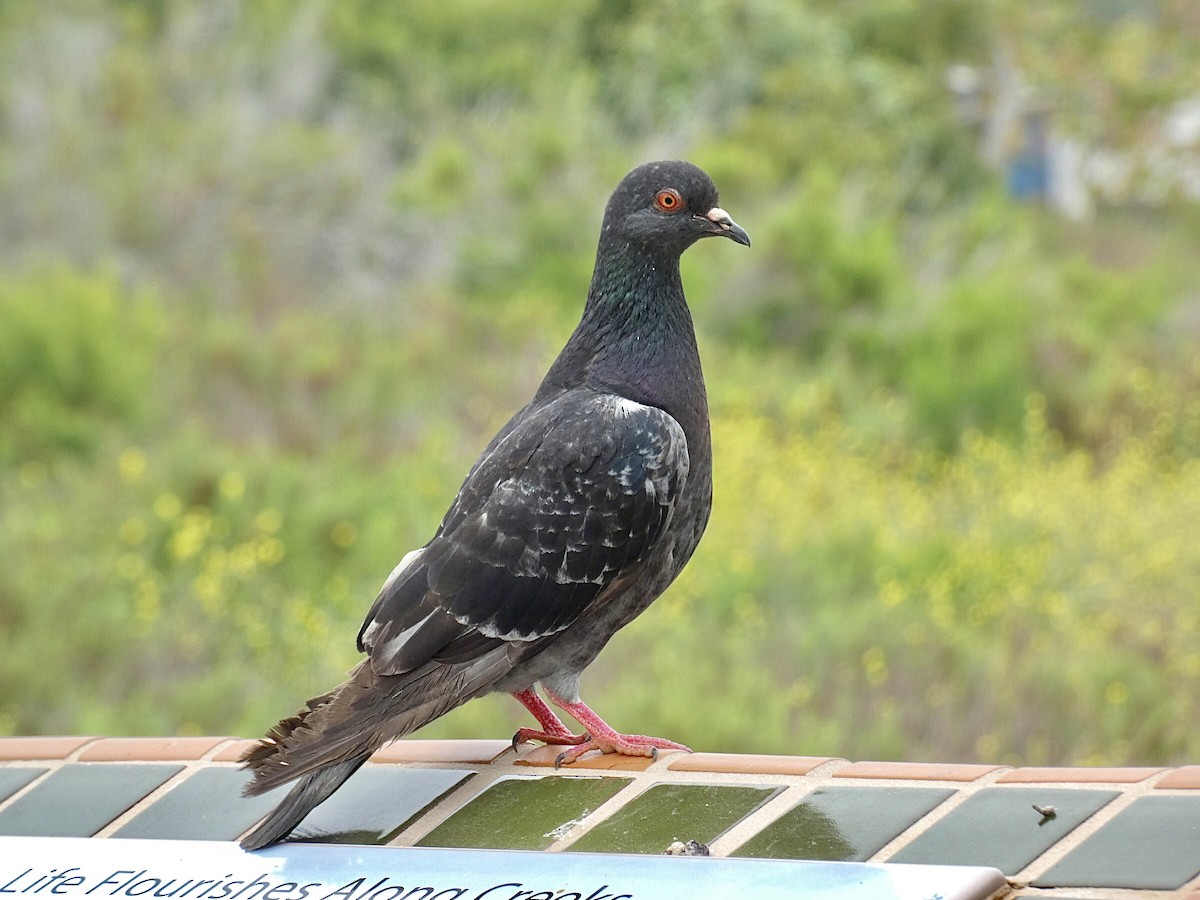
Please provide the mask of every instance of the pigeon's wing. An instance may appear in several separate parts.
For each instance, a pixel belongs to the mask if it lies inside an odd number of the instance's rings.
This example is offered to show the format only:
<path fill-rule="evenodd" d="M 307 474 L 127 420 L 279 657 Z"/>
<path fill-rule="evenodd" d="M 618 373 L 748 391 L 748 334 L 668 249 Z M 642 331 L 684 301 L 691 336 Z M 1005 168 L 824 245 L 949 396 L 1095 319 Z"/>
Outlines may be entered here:
<path fill-rule="evenodd" d="M 567 628 L 584 610 L 622 588 L 666 529 L 688 473 L 689 460 L 685 435 L 677 421 L 661 409 L 581 388 L 563 394 L 543 406 L 525 409 L 499 434 L 469 474 L 432 542 L 407 556 L 385 584 L 359 632 L 359 649 L 369 652 L 373 670 L 382 675 L 408 672 L 432 660 L 451 663 L 470 660 L 502 643 L 537 642 Z"/>

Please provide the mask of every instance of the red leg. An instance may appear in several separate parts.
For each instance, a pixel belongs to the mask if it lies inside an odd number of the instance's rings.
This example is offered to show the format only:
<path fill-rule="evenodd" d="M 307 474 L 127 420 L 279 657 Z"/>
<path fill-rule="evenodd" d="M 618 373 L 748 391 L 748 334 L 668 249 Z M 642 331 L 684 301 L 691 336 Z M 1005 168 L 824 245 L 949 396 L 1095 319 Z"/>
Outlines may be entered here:
<path fill-rule="evenodd" d="M 581 701 L 568 702 L 547 689 L 546 694 L 552 702 L 579 722 L 587 731 L 586 735 L 570 749 L 559 755 L 556 761 L 556 766 L 575 761 L 590 750 L 599 750 L 605 753 L 616 753 L 624 755 L 656 757 L 658 749 L 670 749 L 691 752 L 688 747 L 669 740 L 641 735 L 626 735 L 617 732 Z"/>
<path fill-rule="evenodd" d="M 574 735 L 533 689 L 528 689 L 512 694 L 537 720 L 542 730 L 520 728 L 513 737 L 513 750 L 521 743 L 534 740 L 549 744 L 564 745 L 580 744 L 588 740 L 588 735 Z"/>

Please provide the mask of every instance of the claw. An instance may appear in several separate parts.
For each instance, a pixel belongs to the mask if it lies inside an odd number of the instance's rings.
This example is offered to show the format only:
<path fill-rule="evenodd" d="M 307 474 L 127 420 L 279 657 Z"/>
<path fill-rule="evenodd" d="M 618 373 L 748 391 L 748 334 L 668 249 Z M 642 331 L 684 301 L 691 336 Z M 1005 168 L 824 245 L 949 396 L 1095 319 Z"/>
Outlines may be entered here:
<path fill-rule="evenodd" d="M 573 746 L 557 755 L 554 764 L 555 769 L 559 769 L 564 765 L 575 761 L 592 749 L 597 749 L 596 745 L 589 733 L 585 732 L 580 735 L 577 743 Z"/>

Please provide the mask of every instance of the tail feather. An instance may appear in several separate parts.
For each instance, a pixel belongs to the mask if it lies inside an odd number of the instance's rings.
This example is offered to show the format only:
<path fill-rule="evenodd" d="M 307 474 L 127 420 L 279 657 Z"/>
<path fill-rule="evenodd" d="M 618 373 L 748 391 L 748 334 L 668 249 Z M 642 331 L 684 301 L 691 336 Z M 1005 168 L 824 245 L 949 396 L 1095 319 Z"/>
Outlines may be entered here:
<path fill-rule="evenodd" d="M 254 796 L 265 792 L 289 779 L 275 780 L 269 778 L 273 765 L 289 743 L 293 734 L 304 725 L 307 718 L 315 711 L 332 701 L 338 692 L 334 691 L 308 700 L 305 707 L 293 715 L 284 719 L 269 729 L 265 738 L 254 745 L 239 758 L 239 762 L 254 773 L 256 779 L 245 786 L 244 796 Z"/>
<path fill-rule="evenodd" d="M 256 850 L 278 842 L 292 832 L 313 809 L 336 791 L 370 757 L 370 753 L 327 766 L 302 778 L 275 809 L 251 831 L 241 839 L 241 846 L 247 850 Z"/>
<path fill-rule="evenodd" d="M 253 773 L 254 779 L 243 792 L 252 797 L 292 781 L 299 782 L 273 812 L 240 842 L 245 849 L 257 849 L 283 839 L 314 808 L 330 796 L 385 742 L 408 734 L 490 688 L 510 664 L 502 650 L 478 658 L 469 665 L 449 666 L 434 663 L 405 675 L 377 676 L 367 660 L 352 672 L 348 681 L 333 691 L 310 700 L 303 709 L 271 728 L 266 737 L 242 756 L 244 767 Z"/>
<path fill-rule="evenodd" d="M 366 662 L 352 673 L 350 679 L 334 691 L 308 701 L 307 706 L 270 729 L 266 737 L 240 758 L 255 779 L 244 791 L 247 796 L 260 794 L 337 762 L 373 752 L 389 740 L 405 736 L 476 695 L 465 682 L 465 673 L 441 666 L 432 667 L 416 676 L 375 676 Z"/>

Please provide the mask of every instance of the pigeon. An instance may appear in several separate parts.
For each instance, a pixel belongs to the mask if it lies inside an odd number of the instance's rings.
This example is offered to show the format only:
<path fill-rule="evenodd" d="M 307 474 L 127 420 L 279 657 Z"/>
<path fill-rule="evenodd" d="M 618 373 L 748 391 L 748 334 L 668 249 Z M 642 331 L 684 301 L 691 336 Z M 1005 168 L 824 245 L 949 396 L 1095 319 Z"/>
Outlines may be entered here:
<path fill-rule="evenodd" d="M 471 699 L 494 692 L 508 692 L 532 713 L 539 727 L 519 729 L 512 745 L 533 740 L 566 747 L 556 764 L 567 764 L 592 751 L 653 757 L 661 749 L 689 749 L 667 739 L 618 733 L 580 699 L 580 676 L 610 639 L 662 593 L 690 559 L 708 522 L 712 498 L 711 444 L 706 392 L 691 315 L 685 299 L 679 265 L 682 252 L 702 237 L 721 236 L 749 247 L 749 235 L 720 207 L 713 182 L 701 169 L 681 160 L 639 165 L 620 182 L 605 208 L 593 275 L 581 320 L 529 402 L 504 425 L 475 462 L 430 542 L 404 556 L 382 586 L 359 632 L 356 645 L 366 656 L 340 685 L 280 722 L 240 760 L 253 776 L 245 791 L 252 796 L 296 781 L 282 802 L 240 841 L 250 851 L 286 838 L 312 809 L 329 797 L 384 743 L 406 735 Z M 582 725 L 579 735 L 566 726 L 549 703 Z"/>

